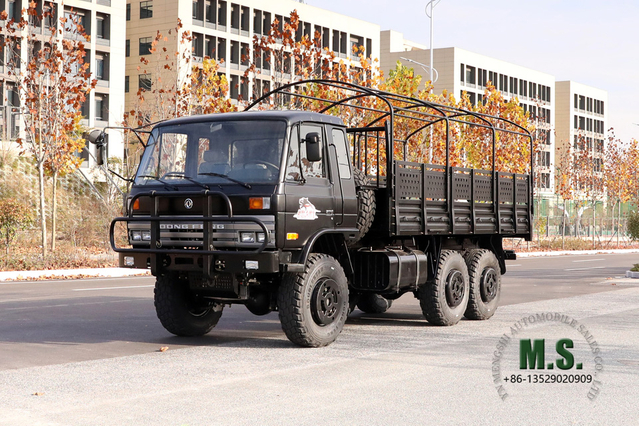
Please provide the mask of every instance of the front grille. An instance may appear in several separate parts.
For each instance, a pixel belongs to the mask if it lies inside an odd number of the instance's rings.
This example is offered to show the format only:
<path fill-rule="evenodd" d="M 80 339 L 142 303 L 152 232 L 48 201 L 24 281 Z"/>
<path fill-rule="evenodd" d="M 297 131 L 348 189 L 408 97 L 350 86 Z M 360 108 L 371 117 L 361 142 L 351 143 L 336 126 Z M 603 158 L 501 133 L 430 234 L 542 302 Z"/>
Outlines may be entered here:
<path fill-rule="evenodd" d="M 159 225 L 160 231 L 160 244 L 156 244 L 157 248 L 186 248 L 197 249 L 203 247 L 203 223 L 187 222 L 189 223 L 172 222 L 169 216 L 162 220 Z M 240 232 L 264 233 L 262 229 L 257 223 L 245 221 L 217 223 L 213 220 L 210 224 L 213 247 L 217 250 L 242 248 L 247 249 L 254 249 L 260 247 L 262 243 L 256 241 L 252 243 L 240 243 Z M 262 215 L 260 216 L 252 216 L 262 221 L 269 232 L 269 243 L 266 247 L 275 247 L 275 217 L 271 215 Z M 149 230 L 151 224 L 147 222 L 130 222 L 128 230 Z M 241 219 L 240 214 L 236 218 Z"/>

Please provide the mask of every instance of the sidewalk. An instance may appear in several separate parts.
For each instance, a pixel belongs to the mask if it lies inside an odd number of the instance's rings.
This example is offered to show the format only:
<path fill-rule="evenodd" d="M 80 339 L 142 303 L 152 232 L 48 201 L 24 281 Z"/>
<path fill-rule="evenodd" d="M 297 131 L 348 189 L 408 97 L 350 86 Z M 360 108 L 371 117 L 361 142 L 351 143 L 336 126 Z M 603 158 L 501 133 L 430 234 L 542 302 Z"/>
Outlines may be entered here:
<path fill-rule="evenodd" d="M 71 279 L 101 277 L 116 277 L 137 276 L 150 275 L 150 271 L 142 269 L 116 268 L 89 268 L 87 269 L 47 270 L 21 271 L 12 271 L 0 272 L 0 282 L 5 281 L 35 280 L 54 279 Z M 622 254 L 639 253 L 639 249 L 615 249 L 613 250 L 591 250 L 569 251 L 555 251 L 541 252 L 517 253 L 518 258 L 553 256 L 578 255 Z M 637 258 L 639 264 L 639 255 Z"/>

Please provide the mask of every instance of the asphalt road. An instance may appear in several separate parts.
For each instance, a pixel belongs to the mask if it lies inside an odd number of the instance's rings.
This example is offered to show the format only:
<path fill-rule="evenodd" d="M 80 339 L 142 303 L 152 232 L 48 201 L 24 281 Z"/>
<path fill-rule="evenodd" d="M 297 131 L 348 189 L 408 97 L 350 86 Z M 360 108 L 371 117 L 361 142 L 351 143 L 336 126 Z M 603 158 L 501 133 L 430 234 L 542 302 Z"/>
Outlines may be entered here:
<path fill-rule="evenodd" d="M 388 313 L 376 316 L 355 312 L 337 342 L 327 348 L 306 350 L 292 346 L 282 333 L 276 314 L 254 317 L 242 306 L 227 308 L 217 327 L 207 337 L 188 339 L 174 337 L 164 330 L 155 316 L 152 298 L 153 278 L 95 279 L 56 281 L 0 282 L 0 414 L 0 424 L 318 424 L 533 424 L 606 424 L 614 407 L 625 408 L 616 424 L 632 424 L 639 414 L 635 396 L 626 390 L 639 384 L 639 338 L 635 332 L 639 313 L 639 289 L 632 280 L 619 279 L 632 264 L 637 263 L 637 254 L 524 258 L 508 262 L 509 272 L 503 278 L 502 306 L 491 320 L 483 322 L 464 321 L 453 327 L 432 327 L 423 320 L 418 303 L 410 294 L 398 299 Z M 558 394 L 556 389 L 512 389 L 513 397 L 502 403 L 491 381 L 491 355 L 500 336 L 522 317 L 539 312 L 560 312 L 585 323 L 599 341 L 606 358 L 607 386 L 595 403 L 569 389 Z M 549 336 L 557 334 L 557 326 L 544 326 Z M 531 407 L 545 406 L 546 415 Z"/>

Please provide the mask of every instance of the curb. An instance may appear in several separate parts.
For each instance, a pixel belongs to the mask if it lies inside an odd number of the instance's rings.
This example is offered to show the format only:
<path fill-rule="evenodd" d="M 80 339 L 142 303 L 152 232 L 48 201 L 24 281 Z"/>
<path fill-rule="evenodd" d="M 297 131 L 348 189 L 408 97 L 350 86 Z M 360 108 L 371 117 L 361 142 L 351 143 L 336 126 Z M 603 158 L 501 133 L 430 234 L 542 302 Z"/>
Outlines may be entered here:
<path fill-rule="evenodd" d="M 612 254 L 626 254 L 639 253 L 639 249 L 611 249 L 607 250 L 588 250 L 558 251 L 518 253 L 516 252 L 518 258 L 535 257 L 554 256 L 577 255 L 589 255 Z"/>
<path fill-rule="evenodd" d="M 90 268 L 86 269 L 47 270 L 21 271 L 10 271 L 0 272 L 0 282 L 7 281 L 39 280 L 48 279 L 73 279 L 82 278 L 105 277 L 110 277 L 114 278 L 132 276 L 145 276 L 150 275 L 150 271 L 142 269 L 116 268 Z"/>

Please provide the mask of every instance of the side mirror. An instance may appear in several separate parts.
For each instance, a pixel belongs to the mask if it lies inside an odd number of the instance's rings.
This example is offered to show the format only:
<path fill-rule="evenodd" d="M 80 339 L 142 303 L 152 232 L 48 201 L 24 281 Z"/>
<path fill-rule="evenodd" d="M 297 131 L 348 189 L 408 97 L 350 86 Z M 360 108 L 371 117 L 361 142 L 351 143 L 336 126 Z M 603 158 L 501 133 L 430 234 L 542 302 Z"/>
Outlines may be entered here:
<path fill-rule="evenodd" d="M 94 129 L 87 132 L 82 136 L 91 143 L 96 145 L 96 160 L 97 164 L 101 166 L 106 163 L 107 146 L 107 137 L 106 133 L 102 130 L 98 129 Z"/>
<path fill-rule="evenodd" d="M 313 162 L 320 161 L 322 157 L 321 156 L 321 152 L 320 137 L 318 132 L 312 132 L 307 134 L 305 138 L 307 158 L 308 161 Z"/>

